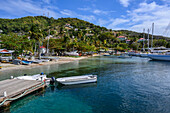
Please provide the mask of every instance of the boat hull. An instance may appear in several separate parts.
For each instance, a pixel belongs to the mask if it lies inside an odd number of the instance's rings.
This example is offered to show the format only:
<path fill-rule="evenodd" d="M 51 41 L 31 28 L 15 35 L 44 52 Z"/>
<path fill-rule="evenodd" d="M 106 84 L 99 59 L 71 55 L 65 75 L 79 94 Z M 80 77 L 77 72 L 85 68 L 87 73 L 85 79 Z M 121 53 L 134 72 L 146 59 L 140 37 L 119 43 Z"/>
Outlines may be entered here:
<path fill-rule="evenodd" d="M 58 82 L 64 85 L 69 85 L 80 84 L 93 83 L 98 81 L 94 79 L 95 80 L 84 80 L 80 81 L 68 82 Z"/>
<path fill-rule="evenodd" d="M 45 75 L 35 74 L 37 75 L 27 76 L 23 76 L 15 77 L 14 79 L 28 80 L 39 80 L 40 81 L 41 80 L 42 81 L 46 79 L 47 79 L 46 75 Z"/>
<path fill-rule="evenodd" d="M 57 82 L 63 85 L 68 85 L 81 84 L 92 83 L 97 82 L 97 75 L 93 75 L 92 74 L 93 78 L 89 77 L 86 75 L 87 76 L 82 76 L 68 77 L 60 78 L 56 79 Z"/>
<path fill-rule="evenodd" d="M 31 61 L 26 61 L 22 60 L 22 64 L 25 65 L 29 65 L 33 62 Z"/>
<path fill-rule="evenodd" d="M 170 55 L 148 55 L 149 58 L 153 60 L 168 61 L 170 61 Z"/>

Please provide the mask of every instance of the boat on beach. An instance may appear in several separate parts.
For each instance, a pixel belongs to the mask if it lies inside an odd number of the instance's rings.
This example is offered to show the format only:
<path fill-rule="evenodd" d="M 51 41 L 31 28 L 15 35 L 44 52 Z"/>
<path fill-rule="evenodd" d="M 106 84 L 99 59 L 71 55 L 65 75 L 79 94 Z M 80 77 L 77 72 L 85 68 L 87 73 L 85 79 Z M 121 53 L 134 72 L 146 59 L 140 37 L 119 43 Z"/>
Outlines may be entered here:
<path fill-rule="evenodd" d="M 79 56 L 79 53 L 76 51 L 72 51 L 70 52 L 64 52 L 65 55 L 72 56 Z"/>
<path fill-rule="evenodd" d="M 20 62 L 24 65 L 29 65 L 33 62 L 31 61 L 29 61 L 23 60 Z"/>
<path fill-rule="evenodd" d="M 61 84 L 66 85 L 82 84 L 87 83 L 92 83 L 97 82 L 97 75 L 83 75 L 81 76 L 77 76 L 69 77 L 57 78 L 56 81 Z"/>

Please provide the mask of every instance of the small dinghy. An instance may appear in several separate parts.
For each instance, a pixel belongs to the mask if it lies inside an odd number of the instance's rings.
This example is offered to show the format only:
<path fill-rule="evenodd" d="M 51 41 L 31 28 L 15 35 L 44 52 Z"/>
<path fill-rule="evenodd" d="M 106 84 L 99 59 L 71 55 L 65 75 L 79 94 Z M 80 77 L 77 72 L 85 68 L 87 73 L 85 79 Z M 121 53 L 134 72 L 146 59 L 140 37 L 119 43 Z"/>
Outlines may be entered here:
<path fill-rule="evenodd" d="M 81 76 L 77 76 L 69 77 L 57 78 L 56 81 L 61 84 L 66 85 L 81 84 L 86 83 L 90 83 L 97 82 L 97 75 L 85 75 Z"/>
<path fill-rule="evenodd" d="M 38 74 L 31 76 L 30 76 L 26 74 L 24 74 L 24 76 L 15 77 L 14 79 L 18 79 L 27 80 L 34 80 L 43 81 L 47 79 L 46 75 L 43 73 L 39 74 Z"/>
<path fill-rule="evenodd" d="M 33 62 L 31 61 L 29 61 L 23 60 L 21 61 L 23 65 L 29 65 Z"/>

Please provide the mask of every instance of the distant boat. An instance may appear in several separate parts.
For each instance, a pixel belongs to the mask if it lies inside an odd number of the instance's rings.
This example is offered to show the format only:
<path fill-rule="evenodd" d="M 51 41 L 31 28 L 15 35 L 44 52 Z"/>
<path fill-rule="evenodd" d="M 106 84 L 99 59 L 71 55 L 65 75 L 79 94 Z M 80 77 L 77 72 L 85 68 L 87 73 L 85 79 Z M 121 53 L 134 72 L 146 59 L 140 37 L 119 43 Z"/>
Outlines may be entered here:
<path fill-rule="evenodd" d="M 123 54 L 119 56 L 116 57 L 121 58 L 132 58 L 132 56 L 127 55 Z"/>
<path fill-rule="evenodd" d="M 90 83 L 97 82 L 97 75 L 83 75 L 81 76 L 77 76 L 69 77 L 57 78 L 56 80 L 57 82 L 62 84 L 65 85 L 72 85 L 77 84 Z"/>
<path fill-rule="evenodd" d="M 72 56 L 79 56 L 79 53 L 77 51 L 73 51 L 71 52 L 65 52 L 65 55 Z"/>
<path fill-rule="evenodd" d="M 140 57 L 148 57 L 148 53 L 140 53 Z M 149 52 L 149 54 L 150 54 L 150 53 Z"/>
<path fill-rule="evenodd" d="M 163 55 L 153 54 L 149 54 L 148 57 L 153 60 L 166 61 L 170 61 L 170 55 Z"/>
<path fill-rule="evenodd" d="M 170 61 L 170 50 L 168 48 L 162 47 L 156 47 L 158 48 L 153 48 L 155 49 L 151 50 L 152 54 L 148 54 L 148 57 L 153 60 L 167 61 Z"/>
<path fill-rule="evenodd" d="M 23 65 L 29 65 L 33 62 L 31 61 L 29 61 L 23 60 L 21 61 Z"/>
<path fill-rule="evenodd" d="M 105 54 L 102 56 L 112 56 L 109 54 Z"/>

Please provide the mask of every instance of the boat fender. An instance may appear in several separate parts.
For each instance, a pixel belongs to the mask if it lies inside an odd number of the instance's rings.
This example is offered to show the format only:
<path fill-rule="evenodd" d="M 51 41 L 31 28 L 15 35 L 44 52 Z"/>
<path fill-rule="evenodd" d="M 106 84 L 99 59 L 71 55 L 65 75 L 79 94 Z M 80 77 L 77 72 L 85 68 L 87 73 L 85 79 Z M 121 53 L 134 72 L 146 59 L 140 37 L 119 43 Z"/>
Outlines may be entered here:
<path fill-rule="evenodd" d="M 50 85 L 54 85 L 55 81 L 55 77 L 51 77 L 50 81 Z"/>

